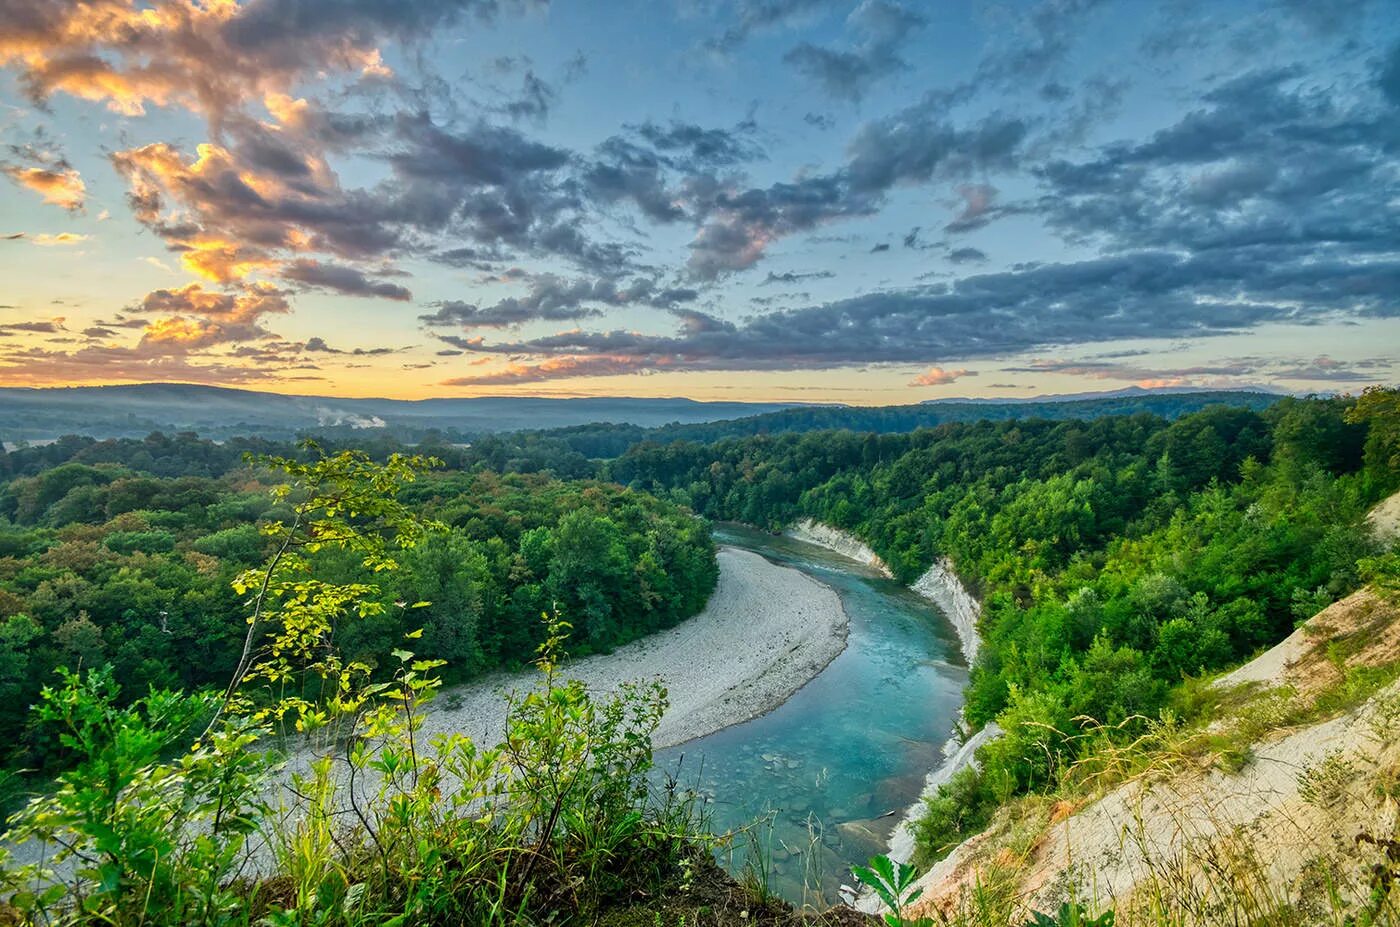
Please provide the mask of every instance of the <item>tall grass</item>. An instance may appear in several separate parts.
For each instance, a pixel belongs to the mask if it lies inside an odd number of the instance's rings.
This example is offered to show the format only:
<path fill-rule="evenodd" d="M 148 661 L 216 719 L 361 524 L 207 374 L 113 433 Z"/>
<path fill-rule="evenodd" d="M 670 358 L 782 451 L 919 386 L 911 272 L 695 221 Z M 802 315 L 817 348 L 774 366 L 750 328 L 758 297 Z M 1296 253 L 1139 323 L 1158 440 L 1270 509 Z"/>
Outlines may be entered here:
<path fill-rule="evenodd" d="M 1041 908 L 1064 899 L 1087 914 L 1112 910 L 1117 927 L 1195 927 L 1201 925 L 1268 927 L 1367 927 L 1400 924 L 1400 696 L 1393 666 L 1349 671 L 1328 688 L 1305 697 L 1286 689 L 1259 693 L 1195 692 L 1194 724 L 1170 713 L 1145 725 L 1145 732 L 1126 741 L 1114 730 L 1090 723 L 1065 736 L 1081 739 L 1082 753 L 1046 792 L 1012 800 L 997 812 L 988 830 L 957 860 L 964 869 L 957 888 L 920 911 L 937 923 L 967 927 L 1022 927 Z M 1273 779 L 1257 766 L 1271 743 L 1292 732 L 1306 744 L 1313 726 L 1325 721 L 1346 731 L 1347 736 L 1292 768 L 1283 755 L 1270 757 Z M 1117 834 L 1116 845 L 1076 846 L 1071 817 L 1098 814 Z M 1240 808 L 1268 809 L 1267 814 L 1241 814 Z"/>

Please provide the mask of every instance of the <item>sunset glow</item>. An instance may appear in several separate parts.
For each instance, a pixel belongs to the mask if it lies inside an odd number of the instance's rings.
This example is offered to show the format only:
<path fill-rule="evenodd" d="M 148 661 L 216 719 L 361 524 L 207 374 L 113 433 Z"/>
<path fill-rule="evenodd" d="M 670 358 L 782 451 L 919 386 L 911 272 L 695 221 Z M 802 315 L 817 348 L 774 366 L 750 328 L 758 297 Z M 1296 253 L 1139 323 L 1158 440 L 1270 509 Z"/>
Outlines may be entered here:
<path fill-rule="evenodd" d="M 179 381 L 338 396 L 617 395 L 892 404 L 963 395 L 1013 397 L 1142 386 L 1245 387 L 1328 393 L 1393 382 L 1400 349 L 1400 24 L 1392 4 L 1093 0 L 929 4 L 892 0 L 676 0 L 598 4 L 525 0 L 16 0 L 0 3 L 0 384 L 18 387 Z"/>

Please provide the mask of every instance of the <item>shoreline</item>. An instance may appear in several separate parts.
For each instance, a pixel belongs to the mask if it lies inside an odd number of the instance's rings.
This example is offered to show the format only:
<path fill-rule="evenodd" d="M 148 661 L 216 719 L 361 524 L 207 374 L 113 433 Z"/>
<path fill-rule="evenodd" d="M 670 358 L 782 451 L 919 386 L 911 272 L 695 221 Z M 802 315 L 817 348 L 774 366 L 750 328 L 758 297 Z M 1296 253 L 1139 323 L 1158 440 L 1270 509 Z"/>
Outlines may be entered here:
<path fill-rule="evenodd" d="M 704 610 L 679 624 L 623 646 L 612 652 L 562 663 L 561 676 L 582 681 L 594 696 L 614 692 L 624 682 L 658 679 L 668 688 L 669 705 L 652 737 L 655 749 L 679 745 L 765 714 L 777 708 L 830 664 L 846 647 L 850 621 L 834 589 L 796 569 L 775 564 L 755 552 L 722 546 L 717 553 L 721 577 Z M 424 717 L 423 735 L 460 731 L 480 744 L 496 744 L 504 735 L 507 695 L 533 686 L 532 673 L 500 673 L 442 691 Z"/>
<path fill-rule="evenodd" d="M 994 722 L 960 742 L 956 735 L 965 731 L 961 709 L 953 735 L 944 745 L 944 761 L 930 770 L 918 798 L 908 807 L 886 841 L 887 855 L 898 862 L 911 862 L 915 843 L 912 827 L 922 812 L 925 799 L 934 795 L 939 787 L 962 769 L 975 763 L 976 749 L 1003 733 Z M 981 610 L 980 604 L 961 582 L 948 558 L 940 557 L 908 588 L 937 607 L 953 627 L 969 667 L 974 662 L 981 642 L 976 626 Z M 786 536 L 820 546 L 891 575 L 887 565 L 869 546 L 848 532 L 805 517 L 785 531 Z M 873 894 L 866 890 L 857 897 L 856 908 L 876 913 L 881 907 Z"/>
<path fill-rule="evenodd" d="M 873 568 L 887 578 L 893 578 L 893 573 L 879 555 L 870 547 L 848 532 L 809 518 L 802 518 L 783 532 L 787 537 L 821 547 Z"/>
<path fill-rule="evenodd" d="M 969 667 L 974 661 L 981 642 L 976 626 L 981 610 L 980 604 L 960 581 L 948 557 L 939 557 L 909 588 L 915 593 L 934 604 L 953 627 Z M 892 579 L 893 573 L 879 555 L 859 538 L 839 528 L 807 518 L 802 518 L 783 532 L 785 536 L 819 546 L 877 570 Z"/>

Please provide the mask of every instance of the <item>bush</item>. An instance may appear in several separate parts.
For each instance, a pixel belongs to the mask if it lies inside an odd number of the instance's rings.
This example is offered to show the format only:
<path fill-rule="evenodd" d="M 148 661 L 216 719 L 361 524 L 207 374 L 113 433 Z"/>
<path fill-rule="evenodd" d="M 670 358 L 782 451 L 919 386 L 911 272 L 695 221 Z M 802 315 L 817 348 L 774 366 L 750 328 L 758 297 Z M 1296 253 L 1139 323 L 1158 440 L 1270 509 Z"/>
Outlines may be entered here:
<path fill-rule="evenodd" d="M 921 865 L 929 865 L 944 857 L 959 843 L 984 829 L 997 805 L 995 799 L 986 788 L 980 771 L 973 765 L 957 772 L 930 797 L 925 798 L 923 812 L 913 825 L 916 848 L 916 861 Z"/>

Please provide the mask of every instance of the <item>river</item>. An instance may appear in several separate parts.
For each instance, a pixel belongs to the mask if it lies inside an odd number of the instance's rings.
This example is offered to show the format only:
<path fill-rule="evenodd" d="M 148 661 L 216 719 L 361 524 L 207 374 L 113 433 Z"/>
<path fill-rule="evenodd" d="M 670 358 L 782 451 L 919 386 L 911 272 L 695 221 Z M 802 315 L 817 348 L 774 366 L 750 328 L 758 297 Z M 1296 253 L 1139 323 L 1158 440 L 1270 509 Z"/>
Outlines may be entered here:
<path fill-rule="evenodd" d="M 921 791 L 927 772 L 938 764 L 958 713 L 968 672 L 956 637 L 946 618 L 928 601 L 864 565 L 814 545 L 734 525 L 716 525 L 716 542 L 753 551 L 776 563 L 797 568 L 836 590 L 851 621 L 847 648 L 826 668 L 772 713 L 657 753 L 657 783 L 670 776 L 701 794 L 711 831 L 751 828 L 721 860 L 738 873 L 751 861 L 765 872 L 769 889 L 795 903 L 828 904 L 839 900 L 839 886 L 853 884 L 850 866 L 884 850 L 887 837 Z"/>

